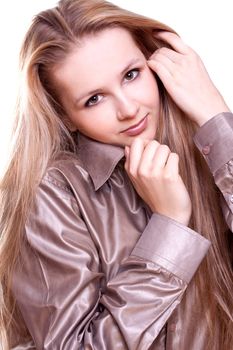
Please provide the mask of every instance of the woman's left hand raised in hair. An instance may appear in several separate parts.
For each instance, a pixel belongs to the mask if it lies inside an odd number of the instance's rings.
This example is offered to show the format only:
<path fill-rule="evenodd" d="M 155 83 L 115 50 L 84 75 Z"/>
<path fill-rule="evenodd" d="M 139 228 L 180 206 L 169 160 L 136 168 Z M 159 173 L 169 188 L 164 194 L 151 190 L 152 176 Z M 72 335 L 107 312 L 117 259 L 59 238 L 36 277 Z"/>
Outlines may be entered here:
<path fill-rule="evenodd" d="M 218 90 L 213 83 L 199 55 L 191 48 L 185 44 L 179 36 L 173 33 L 164 31 L 155 34 L 155 37 L 168 43 L 173 49 L 163 47 L 156 50 L 148 61 L 148 65 L 160 78 L 169 94 L 178 106 L 193 120 L 200 126 L 206 122 L 212 117 L 218 113 L 230 111 L 223 98 Z"/>

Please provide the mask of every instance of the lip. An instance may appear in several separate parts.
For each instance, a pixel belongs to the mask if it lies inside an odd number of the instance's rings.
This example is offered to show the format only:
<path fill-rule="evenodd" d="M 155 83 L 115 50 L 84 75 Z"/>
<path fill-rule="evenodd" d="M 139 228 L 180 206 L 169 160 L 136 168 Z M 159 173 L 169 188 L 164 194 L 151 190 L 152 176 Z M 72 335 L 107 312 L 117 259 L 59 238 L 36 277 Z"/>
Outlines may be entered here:
<path fill-rule="evenodd" d="M 122 131 L 122 133 L 124 133 L 128 135 L 129 136 L 136 136 L 143 132 L 146 129 L 147 125 L 147 118 L 148 114 L 136 124 Z"/>

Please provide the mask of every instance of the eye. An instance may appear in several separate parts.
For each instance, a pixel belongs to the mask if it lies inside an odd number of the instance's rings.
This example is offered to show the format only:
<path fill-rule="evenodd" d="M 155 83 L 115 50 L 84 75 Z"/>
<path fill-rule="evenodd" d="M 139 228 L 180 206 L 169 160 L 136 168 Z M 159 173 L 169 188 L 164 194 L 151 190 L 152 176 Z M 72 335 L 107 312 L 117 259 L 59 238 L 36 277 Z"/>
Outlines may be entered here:
<path fill-rule="evenodd" d="M 125 74 L 125 79 L 129 81 L 134 80 L 139 74 L 139 69 L 135 69 L 137 68 L 133 69 L 129 71 Z"/>
<path fill-rule="evenodd" d="M 90 98 L 89 98 L 85 104 L 86 107 L 89 107 L 95 105 L 101 100 L 101 96 L 97 94 L 95 95 L 94 95 Z"/>

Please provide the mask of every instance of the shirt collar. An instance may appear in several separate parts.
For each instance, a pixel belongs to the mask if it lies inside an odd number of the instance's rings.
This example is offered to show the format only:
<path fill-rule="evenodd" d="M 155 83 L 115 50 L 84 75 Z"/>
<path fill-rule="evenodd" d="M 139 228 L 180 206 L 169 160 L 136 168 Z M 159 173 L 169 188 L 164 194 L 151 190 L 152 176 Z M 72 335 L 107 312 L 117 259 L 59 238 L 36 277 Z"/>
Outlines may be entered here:
<path fill-rule="evenodd" d="M 119 161 L 124 157 L 124 148 L 120 146 L 112 145 L 99 142 L 87 137 L 81 133 L 78 133 L 77 137 L 78 149 L 78 157 L 89 174 L 94 184 L 94 187 L 96 191 L 108 180 Z"/>

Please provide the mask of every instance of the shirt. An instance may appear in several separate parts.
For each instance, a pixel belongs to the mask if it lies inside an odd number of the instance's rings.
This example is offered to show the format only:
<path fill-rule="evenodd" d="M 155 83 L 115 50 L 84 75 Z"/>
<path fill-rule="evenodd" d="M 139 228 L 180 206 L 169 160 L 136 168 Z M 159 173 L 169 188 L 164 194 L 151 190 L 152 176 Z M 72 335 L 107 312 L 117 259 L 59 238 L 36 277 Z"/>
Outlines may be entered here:
<path fill-rule="evenodd" d="M 33 340 L 29 343 L 20 345 L 14 349 L 60 349 L 64 350 L 85 349 L 108 350 L 138 349 L 143 350 L 204 350 L 206 327 L 200 314 L 191 314 L 195 286 L 192 282 L 192 278 L 207 253 L 211 243 L 198 233 L 167 217 L 151 212 L 135 191 L 124 169 L 124 151 L 121 147 L 100 143 L 79 134 L 77 155 L 68 156 L 64 154 L 49 167 L 37 191 L 35 205 L 31 210 L 26 223 L 22 248 L 22 262 L 16 266 L 13 278 L 13 293 Z M 225 199 L 223 206 L 224 214 L 228 224 L 232 229 L 233 189 L 233 119 L 231 113 L 221 113 L 210 120 L 199 129 L 194 139 L 197 146 L 204 156 Z M 185 291 L 187 295 L 185 306 L 182 301 Z"/>

